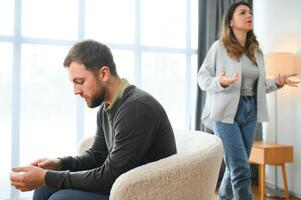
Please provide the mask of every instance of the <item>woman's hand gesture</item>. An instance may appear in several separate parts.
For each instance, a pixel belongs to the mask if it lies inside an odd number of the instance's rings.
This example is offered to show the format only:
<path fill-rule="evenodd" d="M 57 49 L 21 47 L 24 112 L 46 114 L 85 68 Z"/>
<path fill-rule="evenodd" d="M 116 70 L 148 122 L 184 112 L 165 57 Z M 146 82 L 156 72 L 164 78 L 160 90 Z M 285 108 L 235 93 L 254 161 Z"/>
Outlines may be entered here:
<path fill-rule="evenodd" d="M 236 82 L 239 78 L 238 72 L 237 72 L 233 75 L 231 77 L 227 77 L 225 74 L 225 70 L 223 70 L 220 74 L 220 79 L 219 79 L 221 86 L 225 88 L 231 85 Z"/>
<path fill-rule="evenodd" d="M 276 80 L 276 84 L 280 87 L 284 87 L 282 86 L 287 85 L 293 87 L 298 87 L 297 84 L 301 82 L 299 81 L 294 81 L 289 79 L 290 77 L 297 76 L 296 72 L 295 74 L 283 75 L 281 75 L 279 74 Z"/>

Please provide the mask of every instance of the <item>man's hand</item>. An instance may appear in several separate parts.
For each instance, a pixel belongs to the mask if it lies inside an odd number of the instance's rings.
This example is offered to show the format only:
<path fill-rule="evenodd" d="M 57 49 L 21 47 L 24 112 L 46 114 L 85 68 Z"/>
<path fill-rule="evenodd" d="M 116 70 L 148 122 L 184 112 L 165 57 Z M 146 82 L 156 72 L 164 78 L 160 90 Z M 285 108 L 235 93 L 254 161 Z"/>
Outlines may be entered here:
<path fill-rule="evenodd" d="M 227 77 L 225 74 L 225 71 L 223 70 L 220 75 L 220 80 L 219 80 L 222 87 L 226 88 L 227 87 L 231 85 L 236 82 L 239 78 L 238 72 L 237 72 L 233 75 L 231 77 Z"/>
<path fill-rule="evenodd" d="M 13 186 L 17 189 L 21 190 L 23 192 L 32 190 L 45 185 L 45 178 L 46 170 L 35 166 L 27 166 L 25 167 L 20 167 L 12 168 L 12 172 L 10 176 L 11 184 Z"/>
<path fill-rule="evenodd" d="M 297 76 L 297 74 L 282 75 L 282 76 L 279 74 L 276 80 L 276 84 L 280 87 L 284 87 L 282 86 L 287 85 L 293 87 L 298 87 L 297 84 L 301 82 L 299 81 L 294 81 L 289 79 L 290 77 Z"/>
<path fill-rule="evenodd" d="M 52 159 L 46 158 L 42 158 L 37 160 L 32 163 L 31 164 L 31 165 L 45 169 L 54 170 L 61 170 L 61 160 L 59 159 Z"/>

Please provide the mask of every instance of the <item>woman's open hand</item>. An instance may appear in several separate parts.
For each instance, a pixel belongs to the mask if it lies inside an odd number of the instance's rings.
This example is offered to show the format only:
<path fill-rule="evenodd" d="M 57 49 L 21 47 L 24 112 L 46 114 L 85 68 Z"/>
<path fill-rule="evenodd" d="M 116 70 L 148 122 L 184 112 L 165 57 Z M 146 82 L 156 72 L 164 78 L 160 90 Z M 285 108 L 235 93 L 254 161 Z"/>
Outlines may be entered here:
<path fill-rule="evenodd" d="M 238 72 L 237 72 L 233 75 L 231 77 L 227 77 L 224 70 L 223 70 L 220 75 L 220 80 L 219 80 L 222 87 L 226 88 L 227 87 L 231 85 L 236 82 L 239 78 Z"/>
<path fill-rule="evenodd" d="M 298 87 L 297 84 L 301 82 L 299 81 L 294 81 L 289 79 L 290 77 L 297 76 L 296 72 L 295 74 L 283 75 L 281 75 L 279 74 L 276 80 L 276 84 L 280 87 L 284 87 L 282 86 L 287 85 L 293 87 Z"/>

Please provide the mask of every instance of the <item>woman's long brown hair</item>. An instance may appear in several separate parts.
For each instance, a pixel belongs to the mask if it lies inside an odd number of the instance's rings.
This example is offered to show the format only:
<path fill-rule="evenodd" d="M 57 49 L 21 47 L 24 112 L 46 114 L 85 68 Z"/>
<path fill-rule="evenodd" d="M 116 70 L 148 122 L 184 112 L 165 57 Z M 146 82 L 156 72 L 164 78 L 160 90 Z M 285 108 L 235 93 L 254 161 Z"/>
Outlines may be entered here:
<path fill-rule="evenodd" d="M 231 27 L 230 28 L 230 23 L 233 17 L 234 12 L 236 8 L 240 5 L 245 5 L 249 7 L 251 9 L 250 5 L 248 3 L 244 2 L 240 2 L 233 4 L 229 9 L 224 15 L 221 30 L 220 40 L 221 40 L 225 47 L 229 56 L 234 59 L 238 61 L 244 53 L 248 56 L 253 63 L 256 64 L 255 52 L 257 51 L 261 52 L 260 47 L 259 49 L 259 44 L 253 31 L 254 30 L 250 30 L 247 34 L 246 42 L 244 47 L 242 47 L 235 36 Z"/>

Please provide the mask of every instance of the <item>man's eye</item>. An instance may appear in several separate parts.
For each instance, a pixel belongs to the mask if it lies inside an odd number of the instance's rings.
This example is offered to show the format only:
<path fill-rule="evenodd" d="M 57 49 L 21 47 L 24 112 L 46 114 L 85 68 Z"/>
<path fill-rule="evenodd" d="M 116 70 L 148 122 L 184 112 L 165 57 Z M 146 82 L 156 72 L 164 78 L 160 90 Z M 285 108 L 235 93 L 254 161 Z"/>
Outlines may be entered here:
<path fill-rule="evenodd" d="M 78 80 L 74 82 L 77 84 L 83 85 L 82 84 L 85 82 L 83 80 Z"/>

